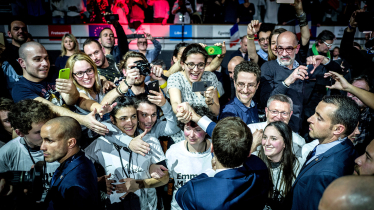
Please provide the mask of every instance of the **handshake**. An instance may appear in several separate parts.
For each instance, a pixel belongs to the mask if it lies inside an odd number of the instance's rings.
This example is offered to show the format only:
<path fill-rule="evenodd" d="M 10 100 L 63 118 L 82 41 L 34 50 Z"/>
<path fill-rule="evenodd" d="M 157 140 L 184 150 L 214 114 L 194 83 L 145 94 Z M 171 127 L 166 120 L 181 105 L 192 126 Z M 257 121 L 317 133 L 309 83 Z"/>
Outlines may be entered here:
<path fill-rule="evenodd" d="M 177 107 L 177 112 L 176 116 L 178 120 L 185 124 L 186 124 L 192 120 L 193 121 L 196 123 L 201 119 L 201 116 L 196 113 L 195 111 L 188 102 L 182 102 L 184 103 L 180 103 Z"/>

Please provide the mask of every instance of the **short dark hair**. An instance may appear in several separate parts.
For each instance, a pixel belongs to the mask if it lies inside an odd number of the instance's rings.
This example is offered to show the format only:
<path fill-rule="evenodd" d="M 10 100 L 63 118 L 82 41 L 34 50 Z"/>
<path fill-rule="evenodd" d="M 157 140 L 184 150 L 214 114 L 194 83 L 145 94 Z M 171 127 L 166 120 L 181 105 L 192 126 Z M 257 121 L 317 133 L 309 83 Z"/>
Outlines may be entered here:
<path fill-rule="evenodd" d="M 99 47 L 100 49 L 102 47 L 100 43 L 96 40 L 89 38 L 88 39 L 87 38 L 83 44 L 83 49 L 84 51 L 84 47 L 87 45 L 91 44 L 92 43 L 96 43 Z"/>
<path fill-rule="evenodd" d="M 334 40 L 335 38 L 335 36 L 331 31 L 327 30 L 323 30 L 317 37 L 318 42 L 321 43 L 325 42 L 327 40 Z"/>
<path fill-rule="evenodd" d="M 157 105 L 154 104 L 149 101 L 147 95 L 149 94 L 143 93 L 138 95 L 137 95 L 133 98 L 134 100 L 135 105 L 138 107 L 139 107 L 139 104 L 144 103 L 151 105 L 156 107 L 157 110 Z"/>
<path fill-rule="evenodd" d="M 188 43 L 182 42 L 180 43 L 178 43 L 175 47 L 174 51 L 173 52 L 173 56 L 176 57 L 177 57 L 179 52 L 180 48 L 185 47 L 189 46 L 188 45 Z"/>
<path fill-rule="evenodd" d="M 8 24 L 8 31 L 11 31 L 11 24 L 16 21 L 22 22 L 26 25 L 27 24 L 23 21 L 15 19 L 15 20 L 10 21 Z"/>
<path fill-rule="evenodd" d="M 260 27 L 259 31 L 257 33 L 257 38 L 259 38 L 260 31 L 261 32 L 267 33 L 269 30 L 270 32 L 275 28 L 270 26 L 271 25 L 265 24 L 263 23 Z"/>
<path fill-rule="evenodd" d="M 181 62 L 185 63 L 185 60 L 186 62 L 188 56 L 192 54 L 200 54 L 204 56 L 204 62 L 206 63 L 208 57 L 208 53 L 206 51 L 200 44 L 194 43 L 192 44 L 190 44 L 185 48 L 181 57 Z"/>
<path fill-rule="evenodd" d="M 166 69 L 166 65 L 164 61 L 160 59 L 158 59 L 151 62 L 153 65 L 160 65 L 164 71 Z"/>
<path fill-rule="evenodd" d="M 0 111 L 10 111 L 13 106 L 14 106 L 14 101 L 8 98 L 2 97 L 0 99 Z"/>
<path fill-rule="evenodd" d="M 242 165 L 250 153 L 250 149 L 252 144 L 253 138 L 251 131 L 247 125 L 243 122 L 241 118 L 237 117 L 226 117 L 217 123 L 217 124 L 213 131 L 212 138 L 214 153 L 219 162 L 226 168 L 233 168 Z"/>
<path fill-rule="evenodd" d="M 19 129 L 19 131 L 26 135 L 32 128 L 32 123 L 39 123 L 46 122 L 56 117 L 56 114 L 50 109 L 48 105 L 38 101 L 30 99 L 26 99 L 20 101 L 13 106 L 8 115 L 9 120 L 11 124 L 14 129 Z"/>
<path fill-rule="evenodd" d="M 113 32 L 111 28 L 107 27 L 104 28 L 100 31 L 99 38 L 101 38 L 102 34 L 103 31 L 107 29 L 111 30 Z"/>
<path fill-rule="evenodd" d="M 332 125 L 340 124 L 344 125 L 346 129 L 345 130 L 344 134 L 347 136 L 351 134 L 355 129 L 359 120 L 360 115 L 360 111 L 358 106 L 352 99 L 342 95 L 334 95 L 330 96 L 324 96 L 322 100 L 325 103 L 332 104 L 336 106 L 337 106 L 337 110 L 331 113 L 330 112 L 331 121 Z"/>
<path fill-rule="evenodd" d="M 366 82 L 369 87 L 369 89 L 370 93 L 373 89 L 373 85 L 371 81 L 367 75 L 360 75 L 358 76 L 353 78 L 350 83 L 352 84 L 356 81 L 363 80 Z"/>
<path fill-rule="evenodd" d="M 58 123 L 58 129 L 56 130 L 58 137 L 64 139 L 62 140 L 67 140 L 71 138 L 75 138 L 76 140 L 76 145 L 80 147 L 82 129 L 78 121 L 71 117 L 65 116 L 61 116 L 52 119 L 48 121 L 45 125 L 49 125 L 51 124 Z"/>
<path fill-rule="evenodd" d="M 122 97 L 118 97 L 114 102 L 118 103 L 117 104 L 110 113 L 110 115 L 113 119 L 115 123 L 116 122 L 116 118 L 115 116 L 119 110 L 123 108 L 132 107 L 136 109 L 137 109 L 137 107 L 134 101 L 131 97 L 123 96 Z"/>
<path fill-rule="evenodd" d="M 242 61 L 242 62 L 235 66 L 234 71 L 234 81 L 237 81 L 238 75 L 241 72 L 253 73 L 256 77 L 257 85 L 260 81 L 261 75 L 261 70 L 259 66 L 255 63 L 251 61 Z"/>
<path fill-rule="evenodd" d="M 211 112 L 209 108 L 205 106 L 195 104 L 191 104 L 191 107 L 196 113 L 197 114 L 201 116 L 205 116 L 207 117 L 214 122 L 217 122 L 217 118 L 213 112 Z M 182 130 L 184 130 L 185 124 L 180 121 L 177 122 L 178 127 Z M 190 126 L 195 127 L 198 125 L 192 121 L 191 120 L 192 125 Z"/>

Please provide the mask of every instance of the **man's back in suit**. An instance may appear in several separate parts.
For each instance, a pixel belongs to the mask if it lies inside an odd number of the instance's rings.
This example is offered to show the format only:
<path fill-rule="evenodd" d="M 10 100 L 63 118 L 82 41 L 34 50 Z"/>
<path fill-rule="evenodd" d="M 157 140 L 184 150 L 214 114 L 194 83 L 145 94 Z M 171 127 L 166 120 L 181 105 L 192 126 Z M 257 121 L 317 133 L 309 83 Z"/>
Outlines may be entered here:
<path fill-rule="evenodd" d="M 182 209 L 242 209 L 246 206 L 251 209 L 256 209 L 263 210 L 270 184 L 268 170 L 264 162 L 256 156 L 251 155 L 245 162 L 242 167 L 224 170 L 219 172 L 213 177 L 208 177 L 208 175 L 204 173 L 191 180 L 178 190 L 175 198 Z"/>
<path fill-rule="evenodd" d="M 292 205 L 292 209 L 314 210 L 318 209 L 318 205 L 324 191 L 331 182 L 340 177 L 345 175 L 349 175 L 353 173 L 354 165 L 354 161 L 356 157 L 355 151 L 352 143 L 347 137 L 345 140 L 330 149 L 310 162 L 306 165 L 304 165 L 294 183 L 291 194 L 290 192 L 289 195 L 293 196 L 288 198 L 293 200 L 288 200 Z"/>

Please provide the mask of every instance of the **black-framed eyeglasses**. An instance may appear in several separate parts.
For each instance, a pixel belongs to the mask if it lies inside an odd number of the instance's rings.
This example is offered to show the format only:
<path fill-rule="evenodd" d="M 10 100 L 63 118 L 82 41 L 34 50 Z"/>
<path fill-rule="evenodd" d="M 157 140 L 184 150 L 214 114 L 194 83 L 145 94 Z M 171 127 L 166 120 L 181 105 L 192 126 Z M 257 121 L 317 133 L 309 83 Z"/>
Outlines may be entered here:
<path fill-rule="evenodd" d="M 281 115 L 285 117 L 289 116 L 290 112 L 280 112 L 276 110 L 272 110 L 268 109 L 272 115 L 276 116 L 277 115 L 280 113 Z"/>
<path fill-rule="evenodd" d="M 263 42 L 266 41 L 264 40 L 269 41 L 269 37 L 265 37 L 267 38 L 261 38 L 260 37 L 259 42 Z"/>
<path fill-rule="evenodd" d="M 284 50 L 289 54 L 295 49 L 297 48 L 297 45 L 293 47 L 282 48 L 284 47 L 277 46 L 276 49 L 278 54 L 282 54 Z"/>
<path fill-rule="evenodd" d="M 85 75 L 84 74 L 90 75 L 94 74 L 94 70 L 92 69 L 87 69 L 87 70 L 82 72 L 74 73 L 72 74 L 79 78 L 81 78 Z"/>
<path fill-rule="evenodd" d="M 204 70 L 204 69 L 206 65 L 205 63 L 200 63 L 196 64 L 191 62 L 192 63 L 185 63 L 190 70 L 192 70 L 197 66 L 198 69 L 200 70 Z"/>

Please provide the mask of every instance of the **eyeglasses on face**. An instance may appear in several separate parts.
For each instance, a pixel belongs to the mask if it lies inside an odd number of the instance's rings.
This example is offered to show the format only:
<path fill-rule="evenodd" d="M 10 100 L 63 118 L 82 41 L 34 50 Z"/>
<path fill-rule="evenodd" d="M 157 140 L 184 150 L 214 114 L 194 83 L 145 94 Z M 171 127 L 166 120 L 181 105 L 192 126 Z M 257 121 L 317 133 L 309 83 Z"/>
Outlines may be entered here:
<path fill-rule="evenodd" d="M 297 46 L 284 48 L 280 46 L 278 46 L 277 45 L 276 50 L 278 54 L 282 54 L 284 50 L 289 54 L 292 53 L 293 50 L 297 48 Z"/>
<path fill-rule="evenodd" d="M 331 48 L 333 44 L 329 44 L 324 41 L 323 43 L 326 44 L 327 47 L 330 48 Z"/>
<path fill-rule="evenodd" d="M 256 84 L 250 83 L 252 84 L 247 84 L 240 82 L 239 83 L 235 83 L 237 84 L 237 88 L 240 89 L 248 88 L 249 89 L 254 89 L 256 86 Z"/>
<path fill-rule="evenodd" d="M 289 116 L 290 112 L 280 112 L 276 110 L 272 110 L 268 109 L 272 115 L 276 116 L 277 115 L 280 113 L 283 117 L 285 117 Z"/>
<path fill-rule="evenodd" d="M 265 37 L 267 38 L 261 38 L 260 37 L 259 42 L 263 42 L 266 41 L 264 40 L 269 41 L 269 37 Z"/>
<path fill-rule="evenodd" d="M 79 78 L 81 78 L 85 75 L 84 74 L 90 75 L 94 74 L 94 70 L 92 69 L 87 69 L 86 71 L 74 73 L 72 74 Z"/>
<path fill-rule="evenodd" d="M 198 69 L 200 70 L 204 70 L 206 64 L 205 63 L 201 63 L 195 64 L 191 62 L 189 63 L 185 63 L 190 70 L 192 70 L 197 66 Z"/>

